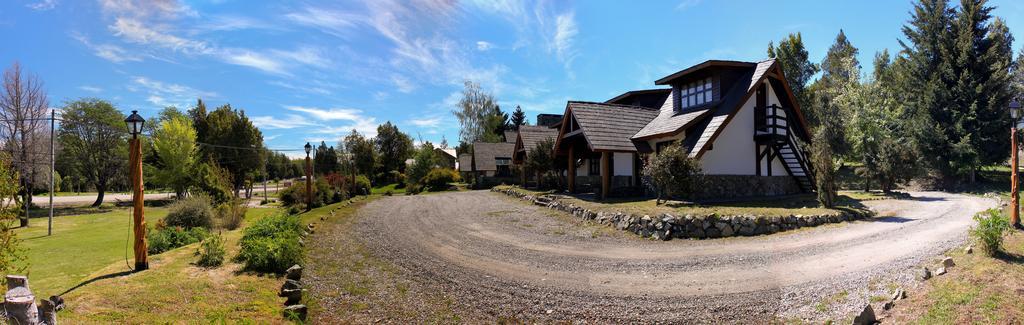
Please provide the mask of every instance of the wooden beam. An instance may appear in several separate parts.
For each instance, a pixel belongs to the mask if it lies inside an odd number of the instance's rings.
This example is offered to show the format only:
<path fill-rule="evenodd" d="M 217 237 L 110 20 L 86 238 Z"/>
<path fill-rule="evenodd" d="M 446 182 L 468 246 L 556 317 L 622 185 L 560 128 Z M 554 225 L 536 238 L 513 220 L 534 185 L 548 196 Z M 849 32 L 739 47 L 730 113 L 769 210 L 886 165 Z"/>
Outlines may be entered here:
<path fill-rule="evenodd" d="M 602 183 L 601 199 L 606 199 L 609 195 L 611 179 L 610 160 L 611 152 L 606 151 L 601 153 L 601 185 Z"/>
<path fill-rule="evenodd" d="M 569 193 L 575 193 L 575 185 L 576 175 L 575 158 L 574 149 L 572 145 L 568 145 L 568 170 L 567 174 L 568 180 L 568 189 Z"/>

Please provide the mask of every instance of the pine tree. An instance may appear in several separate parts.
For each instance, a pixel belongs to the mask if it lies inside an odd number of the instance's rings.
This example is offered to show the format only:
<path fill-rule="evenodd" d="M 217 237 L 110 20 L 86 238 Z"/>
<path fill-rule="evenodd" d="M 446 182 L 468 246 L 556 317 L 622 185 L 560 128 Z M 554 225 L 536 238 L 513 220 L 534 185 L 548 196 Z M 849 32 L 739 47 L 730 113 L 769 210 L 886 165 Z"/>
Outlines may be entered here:
<path fill-rule="evenodd" d="M 776 59 L 779 63 L 791 88 L 801 107 L 807 107 L 811 101 L 809 94 L 806 90 L 809 82 L 814 74 L 819 71 L 819 67 L 815 64 L 810 62 L 807 50 L 802 42 L 802 37 L 800 33 L 790 34 L 787 37 L 780 41 L 777 47 L 770 42 L 768 48 L 768 57 Z"/>
<path fill-rule="evenodd" d="M 525 113 L 521 108 L 521 107 L 517 105 L 516 109 L 513 113 L 511 117 L 511 129 L 518 131 L 520 126 L 528 125 L 528 122 Z"/>

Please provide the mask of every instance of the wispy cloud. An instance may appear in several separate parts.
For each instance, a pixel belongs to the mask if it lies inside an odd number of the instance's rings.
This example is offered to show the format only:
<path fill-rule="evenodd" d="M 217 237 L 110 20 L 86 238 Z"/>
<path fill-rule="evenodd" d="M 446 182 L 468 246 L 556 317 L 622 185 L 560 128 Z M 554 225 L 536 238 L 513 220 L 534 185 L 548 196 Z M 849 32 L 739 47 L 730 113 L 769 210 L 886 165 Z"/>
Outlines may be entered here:
<path fill-rule="evenodd" d="M 79 86 L 78 89 L 94 93 L 99 93 L 103 91 L 103 89 L 99 87 L 92 86 L 86 85 L 82 85 L 84 86 Z"/>
<path fill-rule="evenodd" d="M 683 0 L 676 4 L 678 5 L 674 8 L 679 11 L 683 11 L 696 6 L 700 4 L 703 0 Z"/>
<path fill-rule="evenodd" d="M 432 128 L 437 127 L 441 124 L 442 118 L 440 117 L 430 117 L 428 118 L 414 119 L 408 120 L 409 123 L 418 127 L 427 127 Z"/>
<path fill-rule="evenodd" d="M 111 44 L 98 44 L 92 43 L 89 39 L 82 35 L 75 33 L 71 36 L 91 50 L 92 50 L 95 55 L 102 58 L 115 63 L 120 63 L 128 61 L 142 61 L 141 57 L 128 51 L 127 51 L 119 46 Z"/>
<path fill-rule="evenodd" d="M 314 133 L 338 136 L 346 134 L 350 132 L 354 129 L 367 136 L 375 136 L 378 123 L 374 117 L 364 115 L 362 111 L 358 109 L 344 108 L 325 108 L 294 106 L 285 106 L 285 109 L 296 112 L 304 113 L 315 120 L 319 120 L 321 125 L 313 130 Z M 339 121 L 346 122 L 339 125 L 334 123 Z"/>
<path fill-rule="evenodd" d="M 301 127 L 316 126 L 316 123 L 311 122 L 308 118 L 295 114 L 288 114 L 283 118 L 276 116 L 256 116 L 252 118 L 253 124 L 260 128 L 273 129 L 291 129 Z"/>
<path fill-rule="evenodd" d="M 33 10 L 40 11 L 46 11 L 54 9 L 57 5 L 57 0 L 43 0 L 27 4 L 25 6 Z"/>
<path fill-rule="evenodd" d="M 396 74 L 392 76 L 392 82 L 400 92 L 405 93 L 409 93 L 413 92 L 416 88 L 415 84 L 406 77 L 401 75 Z"/>
<path fill-rule="evenodd" d="M 201 91 L 184 85 L 163 82 L 140 76 L 136 76 L 131 79 L 131 83 L 126 87 L 129 91 L 138 92 L 145 92 L 147 101 L 159 107 L 175 106 L 176 107 L 186 107 L 198 98 L 205 98 L 216 97 L 217 93 Z"/>
<path fill-rule="evenodd" d="M 495 47 L 492 43 L 485 41 L 477 41 L 476 44 L 477 50 L 482 51 L 488 51 L 494 48 Z"/>
<path fill-rule="evenodd" d="M 555 32 L 551 45 L 554 49 L 559 59 L 569 65 L 576 56 L 577 52 L 573 47 L 575 37 L 579 33 L 575 20 L 574 12 L 563 14 L 556 16 L 556 25 Z"/>
<path fill-rule="evenodd" d="M 348 32 L 362 22 L 363 18 L 355 14 L 339 11 L 321 8 L 306 7 L 299 11 L 286 14 L 285 17 L 294 22 L 303 25 L 318 28 L 323 31 L 338 36 L 347 36 Z"/>

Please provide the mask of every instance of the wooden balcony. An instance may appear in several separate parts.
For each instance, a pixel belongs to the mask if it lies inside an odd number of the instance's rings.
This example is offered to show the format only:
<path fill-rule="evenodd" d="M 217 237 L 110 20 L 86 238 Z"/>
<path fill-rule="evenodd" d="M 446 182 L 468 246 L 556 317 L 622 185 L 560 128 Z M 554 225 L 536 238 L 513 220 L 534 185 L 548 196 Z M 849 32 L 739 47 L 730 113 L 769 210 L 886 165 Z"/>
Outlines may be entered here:
<path fill-rule="evenodd" d="M 789 133 L 787 109 L 777 105 L 770 105 L 766 107 L 755 107 L 755 140 L 785 141 L 789 137 Z"/>

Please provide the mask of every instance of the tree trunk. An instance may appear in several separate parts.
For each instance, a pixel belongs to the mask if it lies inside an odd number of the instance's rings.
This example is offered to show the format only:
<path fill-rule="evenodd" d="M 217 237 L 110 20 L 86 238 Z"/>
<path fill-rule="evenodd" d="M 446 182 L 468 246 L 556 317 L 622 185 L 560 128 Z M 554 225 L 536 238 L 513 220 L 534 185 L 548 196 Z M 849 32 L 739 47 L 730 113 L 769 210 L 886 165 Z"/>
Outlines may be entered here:
<path fill-rule="evenodd" d="M 98 192 L 96 201 L 90 206 L 94 207 L 99 207 L 103 202 L 106 186 L 104 185 L 98 185 L 96 186 L 97 192 Z"/>

